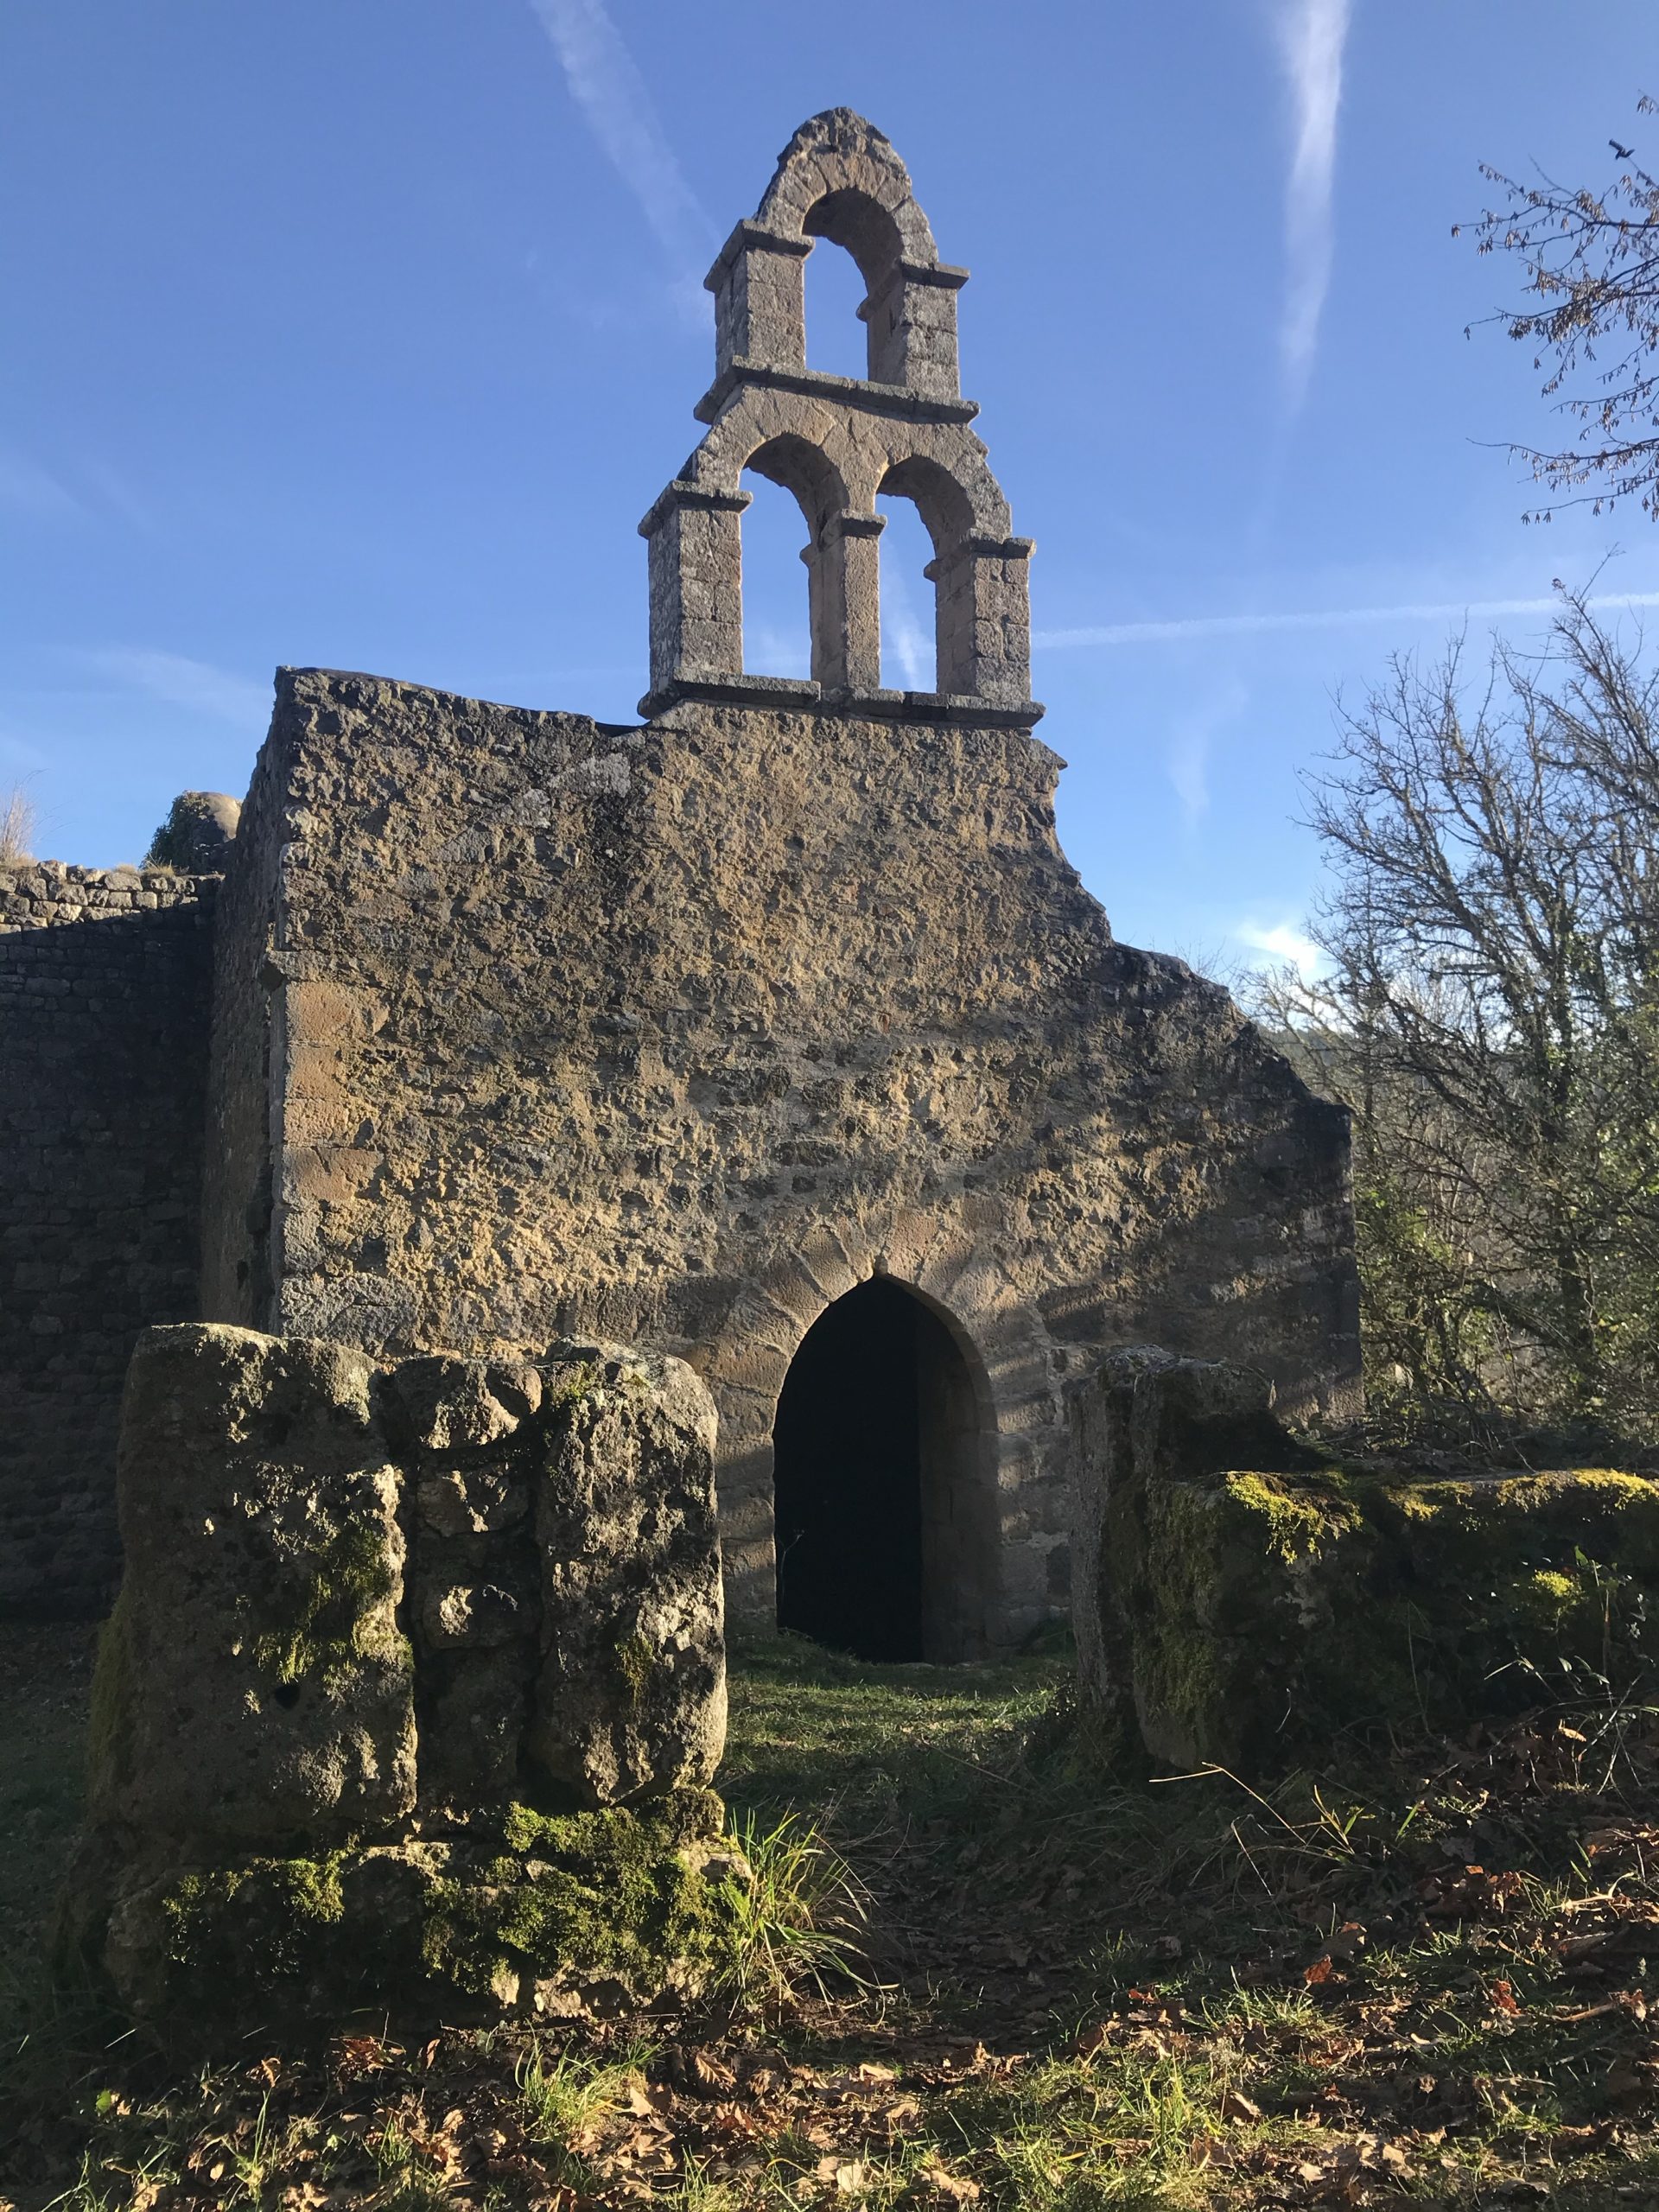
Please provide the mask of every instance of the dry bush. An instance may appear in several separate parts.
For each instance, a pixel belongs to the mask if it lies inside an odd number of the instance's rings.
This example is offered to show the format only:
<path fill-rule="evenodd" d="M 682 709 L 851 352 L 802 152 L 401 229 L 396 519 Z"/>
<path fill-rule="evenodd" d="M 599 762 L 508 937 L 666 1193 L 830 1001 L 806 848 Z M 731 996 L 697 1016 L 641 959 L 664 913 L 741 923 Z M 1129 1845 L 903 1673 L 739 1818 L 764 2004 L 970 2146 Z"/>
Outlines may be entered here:
<path fill-rule="evenodd" d="M 16 783 L 0 796 L 0 866 L 23 864 L 34 858 L 32 845 L 38 826 L 38 810 L 23 785 Z"/>

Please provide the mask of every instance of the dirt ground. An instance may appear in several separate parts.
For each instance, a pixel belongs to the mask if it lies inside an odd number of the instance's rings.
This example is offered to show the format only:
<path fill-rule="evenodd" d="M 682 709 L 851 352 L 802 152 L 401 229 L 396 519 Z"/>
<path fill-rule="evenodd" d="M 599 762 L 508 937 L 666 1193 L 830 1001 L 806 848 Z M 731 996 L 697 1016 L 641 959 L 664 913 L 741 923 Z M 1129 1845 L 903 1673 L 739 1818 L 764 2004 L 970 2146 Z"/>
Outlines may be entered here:
<path fill-rule="evenodd" d="M 190 2062 L 47 1987 L 38 1948 L 74 1822 L 90 1639 L 81 1628 L 0 1630 L 0 1896 L 8 2022 L 0 2078 L 0 2203 L 30 2212 L 122 2207 L 585 2208 L 654 2202 L 709 2212 L 788 2206 L 981 2205 L 987 2212 L 1346 2204 L 1659 2206 L 1659 2037 L 1644 1993 L 1659 1948 L 1659 1715 L 1647 1709 L 1554 1709 L 1452 1744 L 1333 1748 L 1329 1772 L 1259 1789 L 1234 1776 L 1116 1778 L 1089 1762 L 1065 1715 L 1064 1654 L 998 1668 L 862 1667 L 790 1638 L 736 1654 L 725 1796 L 761 1875 L 751 1971 L 696 2015 L 486 2031 L 437 2019 L 321 2021 L 302 2049 L 263 2036 Z"/>

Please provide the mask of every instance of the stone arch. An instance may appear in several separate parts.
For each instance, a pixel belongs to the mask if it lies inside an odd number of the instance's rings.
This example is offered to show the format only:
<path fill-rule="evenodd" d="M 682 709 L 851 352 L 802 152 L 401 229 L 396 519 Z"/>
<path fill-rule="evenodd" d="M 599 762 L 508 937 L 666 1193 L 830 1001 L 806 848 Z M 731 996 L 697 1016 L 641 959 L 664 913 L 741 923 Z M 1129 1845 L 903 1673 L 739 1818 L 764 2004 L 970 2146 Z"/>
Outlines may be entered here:
<path fill-rule="evenodd" d="M 947 1306 L 905 1279 L 876 1273 L 828 1301 L 798 1341 L 778 1393 L 772 1430 L 779 1623 L 869 1658 L 960 1661 L 985 1649 L 991 1628 L 996 1579 L 997 1421 L 990 1378 L 970 1335 Z"/>
<path fill-rule="evenodd" d="M 983 481 L 974 486 L 981 497 L 976 500 L 957 473 L 934 458 L 915 453 L 890 465 L 877 485 L 876 493 L 908 498 L 916 506 L 931 539 L 936 556 L 948 554 L 982 524 L 981 518 L 988 504 Z M 993 500 L 1001 499 L 993 482 L 989 486 Z"/>
<path fill-rule="evenodd" d="M 827 447 L 838 441 L 831 421 L 823 443 L 798 429 L 778 429 L 751 446 L 748 434 L 730 443 L 723 465 L 728 470 L 736 454 L 749 447 L 739 469 L 748 467 L 792 493 L 799 505 L 810 535 L 800 556 L 807 569 L 812 679 L 826 690 L 874 689 L 879 676 L 878 587 L 875 539 L 881 524 L 873 512 L 855 512 L 849 501 L 847 478 Z M 777 414 L 781 410 L 760 409 L 757 415 Z"/>
<path fill-rule="evenodd" d="M 840 107 L 811 118 L 797 130 L 779 156 L 777 168 L 756 214 L 758 224 L 786 238 L 826 237 L 850 251 L 871 287 L 899 259 L 933 268 L 938 265 L 938 250 L 927 219 L 915 200 L 906 166 L 885 135 L 853 111 Z"/>
<path fill-rule="evenodd" d="M 847 489 L 841 474 L 820 444 L 791 430 L 766 438 L 749 453 L 742 465 L 790 492 L 797 500 L 810 531 L 815 539 L 831 516 L 839 513 L 847 505 Z"/>
<path fill-rule="evenodd" d="M 1027 570 L 1031 543 L 1010 536 L 1007 504 L 982 455 L 957 439 L 949 462 L 923 450 L 912 451 L 887 468 L 877 492 L 907 497 L 915 503 L 936 550 L 924 573 L 935 588 L 936 684 L 942 694 L 1014 702 L 1029 695 L 1029 604 Z"/>
<path fill-rule="evenodd" d="M 688 462 L 685 475 L 709 492 L 735 493 L 742 472 L 763 449 L 777 447 L 781 455 L 793 454 L 804 482 L 810 475 L 815 489 L 821 483 L 839 507 L 858 503 L 856 486 L 869 473 L 855 448 L 844 419 L 830 405 L 792 393 L 757 388 L 746 392 L 721 415 Z M 817 460 L 807 461 L 804 449 L 810 448 Z"/>

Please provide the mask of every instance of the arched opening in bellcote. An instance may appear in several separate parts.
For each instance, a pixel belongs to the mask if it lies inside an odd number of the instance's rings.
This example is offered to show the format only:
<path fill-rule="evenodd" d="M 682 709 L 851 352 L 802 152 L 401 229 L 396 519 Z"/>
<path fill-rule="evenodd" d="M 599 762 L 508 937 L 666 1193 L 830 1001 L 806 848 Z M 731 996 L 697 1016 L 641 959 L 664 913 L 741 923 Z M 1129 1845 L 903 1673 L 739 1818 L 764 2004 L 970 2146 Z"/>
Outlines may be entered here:
<path fill-rule="evenodd" d="M 799 1344 L 779 1395 L 773 1430 L 779 1625 L 868 1660 L 954 1662 L 976 1656 L 985 1647 L 995 1566 L 994 1418 L 985 1370 L 966 1334 L 946 1311 L 907 1284 L 877 1275 L 828 1306 Z"/>
<path fill-rule="evenodd" d="M 840 474 L 825 454 L 805 438 L 788 434 L 768 440 L 748 456 L 741 482 L 752 502 L 741 518 L 739 570 L 742 620 L 742 663 L 744 673 L 815 677 L 824 682 L 846 681 L 835 664 L 844 612 L 842 576 L 826 554 L 825 537 L 844 510 L 847 493 Z M 772 495 L 772 486 L 790 496 L 795 535 L 793 557 L 785 556 L 790 505 Z"/>
<path fill-rule="evenodd" d="M 802 567 L 803 517 L 798 499 L 779 484 L 755 470 L 744 470 L 741 487 L 750 497 L 741 522 L 741 566 L 742 669 L 747 674 L 802 679 L 812 674 L 812 648 L 808 580 Z"/>
<path fill-rule="evenodd" d="M 937 590 L 927 572 L 936 549 L 914 500 L 899 493 L 878 495 L 876 512 L 884 523 L 879 543 L 880 652 L 880 682 L 884 687 L 925 693 L 938 691 Z"/>
<path fill-rule="evenodd" d="M 830 241 L 819 241 L 807 257 L 804 268 L 804 311 L 805 365 L 810 372 L 859 380 L 868 379 L 869 333 L 859 313 L 868 289 L 855 261 L 848 251 Z"/>
<path fill-rule="evenodd" d="M 808 210 L 802 225 L 804 234 L 817 242 L 804 264 L 806 365 L 813 371 L 866 380 L 877 378 L 877 333 L 868 315 L 868 302 L 880 292 L 903 255 L 903 239 L 893 214 L 866 194 L 847 188 L 824 194 Z"/>

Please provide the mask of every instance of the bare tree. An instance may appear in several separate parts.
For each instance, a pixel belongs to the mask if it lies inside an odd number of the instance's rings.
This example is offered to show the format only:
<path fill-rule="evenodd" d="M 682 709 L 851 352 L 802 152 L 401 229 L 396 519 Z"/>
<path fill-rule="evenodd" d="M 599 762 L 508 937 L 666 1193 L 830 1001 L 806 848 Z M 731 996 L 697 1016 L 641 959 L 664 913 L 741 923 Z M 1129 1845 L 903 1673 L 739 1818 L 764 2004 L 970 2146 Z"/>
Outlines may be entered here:
<path fill-rule="evenodd" d="M 1331 861 L 1330 886 L 1313 931 L 1331 964 L 1324 984 L 1268 995 L 1306 1059 L 1357 1114 L 1357 1185 L 1373 1356 L 1403 1366 L 1413 1389 L 1659 1430 L 1659 979 L 1653 889 L 1659 855 L 1659 680 L 1579 596 L 1565 595 L 1548 649 L 1533 655 L 1498 644 L 1477 683 L 1460 641 L 1429 671 L 1402 659 L 1344 726 L 1331 771 L 1311 780 L 1312 820 Z"/>
<path fill-rule="evenodd" d="M 1535 346 L 1534 367 L 1546 372 L 1541 391 L 1580 426 L 1573 443 L 1554 452 L 1518 444 L 1510 448 L 1530 464 L 1535 479 L 1557 493 L 1592 499 L 1597 510 L 1623 497 L 1637 498 L 1646 512 L 1659 519 L 1659 180 L 1636 160 L 1634 149 L 1608 142 L 1621 167 L 1611 183 L 1600 192 L 1562 186 L 1546 175 L 1527 185 L 1486 164 L 1482 173 L 1505 194 L 1504 205 L 1484 212 L 1472 227 L 1480 253 L 1513 253 L 1526 270 L 1522 302 L 1496 316 L 1512 339 Z M 1659 111 L 1645 94 L 1637 105 L 1643 118 Z M 1548 519 L 1548 508 L 1540 508 L 1527 518 Z M 1610 365 L 1600 366 L 1603 350 L 1611 350 Z"/>
<path fill-rule="evenodd" d="M 37 810 L 23 784 L 15 784 L 0 795 L 0 866 L 15 865 L 29 861 L 32 856 L 32 844 L 38 825 Z"/>

